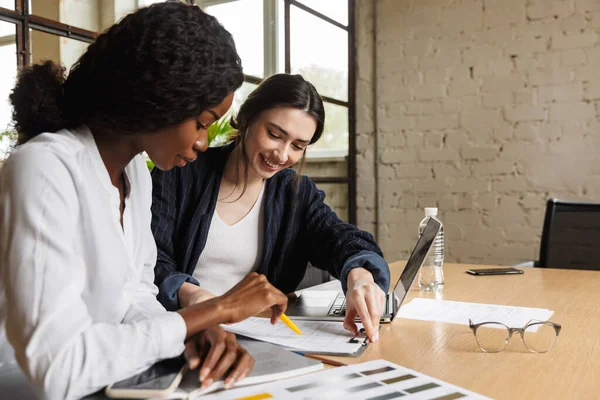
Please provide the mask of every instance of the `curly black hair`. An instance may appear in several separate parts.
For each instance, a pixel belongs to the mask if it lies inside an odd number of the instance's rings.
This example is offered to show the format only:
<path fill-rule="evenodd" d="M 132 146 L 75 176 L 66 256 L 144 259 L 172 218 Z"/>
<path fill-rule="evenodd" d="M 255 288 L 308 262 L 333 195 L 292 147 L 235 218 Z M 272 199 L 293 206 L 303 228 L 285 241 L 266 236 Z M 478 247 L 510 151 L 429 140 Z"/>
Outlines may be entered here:
<path fill-rule="evenodd" d="M 104 134 L 132 134 L 153 132 L 172 126 L 199 115 L 202 111 L 220 104 L 227 96 L 241 86 L 243 79 L 242 65 L 231 34 L 213 17 L 203 12 L 200 8 L 175 1 L 170 1 L 143 8 L 127 16 L 100 35 L 75 64 L 66 79 L 64 68 L 50 61 L 28 67 L 22 71 L 10 96 L 19 145 L 42 132 L 51 132 L 84 124 L 90 125 Z"/>

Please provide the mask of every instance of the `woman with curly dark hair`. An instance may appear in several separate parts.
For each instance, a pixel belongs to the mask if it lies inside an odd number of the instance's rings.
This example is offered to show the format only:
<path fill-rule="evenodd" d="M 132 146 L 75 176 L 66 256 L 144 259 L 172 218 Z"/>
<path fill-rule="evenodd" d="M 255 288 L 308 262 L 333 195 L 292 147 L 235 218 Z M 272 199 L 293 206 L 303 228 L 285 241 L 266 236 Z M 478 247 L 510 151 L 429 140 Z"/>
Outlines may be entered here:
<path fill-rule="evenodd" d="M 219 324 L 237 322 L 272 307 L 272 322 L 285 310 L 288 299 L 261 276 L 251 273 L 241 283 L 217 299 L 168 313 L 157 301 L 153 275 L 157 252 L 151 229 L 151 181 L 142 152 L 146 153 L 161 170 L 184 166 L 207 147 L 207 127 L 225 113 L 231 105 L 233 92 L 243 83 L 242 67 L 231 36 L 216 20 L 196 7 L 169 1 L 138 10 L 104 32 L 88 48 L 65 79 L 64 69 L 49 61 L 23 70 L 10 97 L 19 138 L 17 147 L 5 163 L 0 178 L 0 290 L 0 351 L 12 350 L 18 364 L 39 394 L 48 399 L 78 398 L 142 371 L 157 361 L 184 353 L 193 369 L 203 360 L 199 374 L 205 387 L 225 374 L 228 387 L 251 371 L 254 361 Z"/>
<path fill-rule="evenodd" d="M 322 100 L 314 86 L 299 75 L 276 74 L 266 79 L 248 96 L 232 123 L 238 132 L 233 143 L 221 148 L 212 148 L 200 155 L 197 162 L 173 171 L 153 171 L 152 227 L 158 247 L 158 259 L 155 271 L 160 300 L 168 310 L 196 304 L 226 292 L 252 270 L 267 276 L 270 282 L 285 293 L 294 291 L 303 278 L 309 262 L 339 279 L 346 296 L 345 328 L 358 333 L 354 318 L 359 315 L 369 337 L 376 342 L 378 338 L 378 327 L 390 278 L 389 268 L 380 249 L 370 234 L 340 220 L 324 201 L 324 195 L 308 177 L 298 175 L 291 167 L 302 162 L 308 146 L 318 141 L 324 130 L 325 113 Z"/>

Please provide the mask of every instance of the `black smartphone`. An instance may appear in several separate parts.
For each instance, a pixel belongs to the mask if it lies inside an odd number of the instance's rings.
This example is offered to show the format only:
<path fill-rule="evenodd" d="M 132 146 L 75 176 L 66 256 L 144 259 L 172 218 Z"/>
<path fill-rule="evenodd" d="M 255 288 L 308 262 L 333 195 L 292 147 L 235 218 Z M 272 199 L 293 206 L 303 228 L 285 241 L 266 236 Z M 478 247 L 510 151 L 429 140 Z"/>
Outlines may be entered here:
<path fill-rule="evenodd" d="M 510 267 L 505 268 L 500 268 L 478 269 L 467 269 L 466 272 L 472 275 L 480 276 L 491 275 L 495 275 L 518 274 L 523 274 L 523 270 L 518 269 Z"/>

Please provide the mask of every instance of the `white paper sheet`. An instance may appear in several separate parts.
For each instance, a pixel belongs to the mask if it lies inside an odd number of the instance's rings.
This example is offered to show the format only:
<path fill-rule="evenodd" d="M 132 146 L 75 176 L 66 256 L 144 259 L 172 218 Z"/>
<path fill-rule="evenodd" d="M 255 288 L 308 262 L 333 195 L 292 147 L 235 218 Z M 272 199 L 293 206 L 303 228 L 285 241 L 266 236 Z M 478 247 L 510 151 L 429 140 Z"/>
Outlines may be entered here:
<path fill-rule="evenodd" d="M 483 400 L 489 398 L 387 361 L 382 359 L 349 366 L 327 369 L 322 371 L 299 377 L 267 384 L 223 391 L 203 396 L 203 400 L 242 399 L 283 399 L 287 400 L 302 399 L 342 399 L 346 400 L 374 398 L 429 399 L 439 398 L 466 399 L 476 399 Z"/>
<path fill-rule="evenodd" d="M 230 325 L 222 325 L 223 328 L 231 332 L 259 340 L 276 344 L 292 349 L 308 352 L 323 352 L 345 354 L 354 354 L 362 345 L 363 339 L 356 343 L 349 343 L 354 336 L 351 332 L 343 328 L 343 324 L 339 322 L 311 321 L 293 321 L 301 331 L 303 335 L 298 335 L 280 321 L 272 326 L 268 318 L 251 317 L 239 323 Z M 361 324 L 357 324 L 359 329 L 363 328 Z"/>
<path fill-rule="evenodd" d="M 468 325 L 470 318 L 475 324 L 483 322 L 500 322 L 510 327 L 519 328 L 525 326 L 531 319 L 545 321 L 549 319 L 554 312 L 548 309 L 510 306 L 452 301 L 417 298 L 402 306 L 397 317 L 403 318 Z"/>

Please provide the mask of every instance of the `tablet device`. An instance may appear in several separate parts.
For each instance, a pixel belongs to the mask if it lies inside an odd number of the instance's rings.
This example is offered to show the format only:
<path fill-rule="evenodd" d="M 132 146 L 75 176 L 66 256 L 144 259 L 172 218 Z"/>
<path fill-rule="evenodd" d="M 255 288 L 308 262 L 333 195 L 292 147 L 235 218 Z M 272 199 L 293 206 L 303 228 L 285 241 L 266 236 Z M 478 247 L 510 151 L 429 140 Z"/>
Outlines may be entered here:
<path fill-rule="evenodd" d="M 181 381 L 187 367 L 184 356 L 163 360 L 153 365 L 148 369 L 134 376 L 110 385 L 105 389 L 105 394 L 111 398 L 133 398 L 166 397 L 175 391 Z"/>

